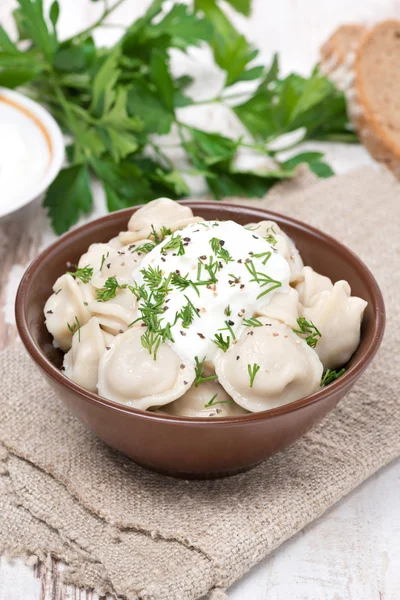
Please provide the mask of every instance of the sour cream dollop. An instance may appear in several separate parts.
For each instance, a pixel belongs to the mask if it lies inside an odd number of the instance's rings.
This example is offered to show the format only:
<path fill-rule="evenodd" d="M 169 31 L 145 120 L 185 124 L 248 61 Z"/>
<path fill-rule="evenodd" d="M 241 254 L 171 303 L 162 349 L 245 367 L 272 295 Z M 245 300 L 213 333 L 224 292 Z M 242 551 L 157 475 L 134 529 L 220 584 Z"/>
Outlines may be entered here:
<path fill-rule="evenodd" d="M 212 359 L 218 351 L 217 336 L 222 336 L 223 340 L 234 344 L 246 326 L 244 320 L 252 317 L 259 309 L 267 304 L 275 293 L 289 293 L 290 268 L 285 258 L 278 254 L 273 246 L 255 233 L 232 221 L 210 221 L 190 225 L 168 237 L 147 254 L 141 263 L 140 270 L 133 273 L 133 280 L 150 292 L 146 273 L 151 269 L 161 271 L 164 279 L 171 277 L 168 293 L 163 303 L 162 326 L 170 325 L 173 341 L 166 340 L 184 360 L 194 361 L 194 357 Z M 194 307 L 192 322 L 184 328 L 181 313 L 188 305 Z M 179 247 L 168 249 L 171 240 L 178 241 Z M 179 285 L 179 278 L 183 278 L 188 284 Z M 139 300 L 139 309 L 144 301 Z"/>

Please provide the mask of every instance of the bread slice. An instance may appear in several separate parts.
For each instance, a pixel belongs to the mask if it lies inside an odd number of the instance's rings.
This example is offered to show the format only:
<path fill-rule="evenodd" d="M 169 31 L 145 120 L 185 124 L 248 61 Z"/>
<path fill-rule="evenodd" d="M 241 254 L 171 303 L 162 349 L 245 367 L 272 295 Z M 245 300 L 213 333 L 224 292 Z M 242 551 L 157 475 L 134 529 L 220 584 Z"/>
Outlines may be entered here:
<path fill-rule="evenodd" d="M 388 20 L 378 24 L 364 35 L 357 50 L 354 66 L 354 90 L 355 94 L 351 101 L 355 110 L 353 120 L 362 141 L 373 156 L 379 161 L 385 163 L 400 179 L 400 20 Z"/>
<path fill-rule="evenodd" d="M 320 69 L 321 73 L 329 77 L 338 88 L 344 91 L 348 90 L 351 86 L 353 81 L 353 68 L 356 50 L 361 39 L 367 30 L 367 28 L 359 24 L 345 24 L 338 28 L 321 48 L 320 53 Z"/>

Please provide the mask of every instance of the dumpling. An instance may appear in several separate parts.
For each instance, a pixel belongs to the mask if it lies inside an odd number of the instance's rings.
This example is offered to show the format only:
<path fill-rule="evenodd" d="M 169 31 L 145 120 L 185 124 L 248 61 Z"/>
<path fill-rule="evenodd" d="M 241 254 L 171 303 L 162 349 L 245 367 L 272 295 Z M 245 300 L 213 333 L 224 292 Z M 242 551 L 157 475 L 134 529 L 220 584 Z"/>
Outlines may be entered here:
<path fill-rule="evenodd" d="M 349 284 L 345 281 L 338 281 L 333 287 L 331 291 L 323 291 L 313 297 L 312 306 L 301 308 L 302 316 L 315 324 L 321 333 L 321 337 L 316 345 L 315 349 L 325 368 L 333 369 L 344 365 L 350 358 L 360 343 L 360 330 L 363 313 L 367 305 L 366 301 L 360 298 L 351 296 L 351 290 Z"/>
<path fill-rule="evenodd" d="M 298 280 L 303 266 L 303 261 L 297 248 L 294 242 L 286 233 L 282 231 L 278 224 L 273 221 L 268 220 L 249 224 L 246 227 L 254 232 L 255 235 L 265 239 L 288 261 L 291 273 L 290 280 L 291 283 Z"/>
<path fill-rule="evenodd" d="M 215 360 L 216 371 L 220 383 L 237 404 L 252 412 L 262 411 L 287 404 L 313 393 L 319 389 L 323 367 L 316 352 L 294 333 L 291 328 L 273 319 L 260 318 L 263 326 L 248 328 L 243 332 L 236 345 L 231 347 L 226 353 L 219 352 Z"/>
<path fill-rule="evenodd" d="M 263 316 L 275 319 L 295 329 L 298 325 L 297 320 L 299 317 L 299 307 L 298 294 L 296 290 L 290 287 L 288 292 L 284 293 L 279 292 L 272 295 L 269 302 L 258 310 L 255 317 Z"/>
<path fill-rule="evenodd" d="M 67 352 L 71 347 L 73 332 L 79 327 L 86 324 L 91 315 L 88 309 L 88 294 L 91 290 L 87 285 L 79 284 L 71 274 L 63 274 L 56 282 L 53 287 L 54 293 L 47 301 L 44 308 L 45 319 L 45 323 L 48 330 L 53 337 L 53 345 L 57 348 Z"/>
<path fill-rule="evenodd" d="M 63 369 L 66 376 L 73 381 L 84 388 L 92 392 L 97 392 L 98 372 L 99 361 L 106 348 L 106 341 L 97 319 L 93 317 L 73 335 L 72 342 L 72 347 L 64 357 Z"/>
<path fill-rule="evenodd" d="M 303 306 L 308 307 L 312 304 L 314 297 L 322 291 L 331 291 L 333 287 L 333 283 L 328 277 L 321 275 L 308 266 L 304 266 L 300 275 L 300 281 L 294 286 L 298 293 L 299 297 L 299 301 Z"/>
<path fill-rule="evenodd" d="M 119 236 L 115 236 L 115 237 L 110 240 L 109 240 L 107 244 L 114 249 L 117 250 L 121 249 L 123 245 L 119 238 Z"/>
<path fill-rule="evenodd" d="M 141 327 L 135 326 L 115 337 L 108 351 L 102 357 L 99 367 L 99 374 L 98 391 L 100 395 L 111 400 L 136 408 L 145 410 L 151 407 L 164 405 L 169 403 L 183 395 L 193 382 L 195 377 L 194 365 L 182 361 L 170 345 L 163 343 L 158 348 L 156 361 L 142 344 L 141 337 L 145 330 Z"/>
<path fill-rule="evenodd" d="M 200 417 L 226 417 L 243 415 L 249 413 L 233 401 L 221 385 L 214 381 L 202 382 L 198 387 L 193 386 L 181 397 L 171 403 L 156 411 L 162 413 L 175 416 Z"/>
<path fill-rule="evenodd" d="M 136 296 L 127 288 L 116 290 L 116 296 L 105 302 L 95 301 L 89 303 L 87 307 L 91 314 L 97 317 L 100 324 L 105 330 L 114 336 L 127 330 L 129 325 L 138 317 L 137 302 Z"/>
<path fill-rule="evenodd" d="M 119 238 L 124 245 L 129 244 L 141 239 L 148 238 L 152 234 L 152 225 L 158 233 L 163 226 L 171 230 L 172 232 L 183 228 L 192 223 L 203 221 L 203 218 L 194 216 L 190 208 L 168 198 L 159 198 L 143 206 L 133 214 L 128 223 L 128 231 L 119 233 Z"/>
<path fill-rule="evenodd" d="M 139 267 L 144 255 L 137 252 L 133 252 L 127 245 L 118 250 L 112 250 L 108 255 L 103 262 L 101 270 L 99 269 L 93 276 L 90 283 L 97 288 L 102 288 L 109 277 L 115 277 L 120 285 L 128 284 L 133 282 L 133 274 Z"/>
<path fill-rule="evenodd" d="M 87 266 L 93 267 L 94 272 L 98 271 L 110 254 L 115 252 L 111 246 L 107 244 L 99 243 L 95 243 L 90 245 L 86 253 L 82 255 L 78 263 L 78 268 L 83 268 Z"/>

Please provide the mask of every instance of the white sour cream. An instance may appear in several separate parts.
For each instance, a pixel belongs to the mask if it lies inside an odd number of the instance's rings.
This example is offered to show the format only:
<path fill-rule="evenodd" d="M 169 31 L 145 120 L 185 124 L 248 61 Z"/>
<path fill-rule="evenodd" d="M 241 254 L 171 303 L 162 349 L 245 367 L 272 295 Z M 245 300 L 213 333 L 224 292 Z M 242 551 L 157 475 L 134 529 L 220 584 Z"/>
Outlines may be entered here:
<path fill-rule="evenodd" d="M 243 319 L 252 317 L 256 311 L 267 304 L 275 293 L 289 293 L 290 268 L 287 262 L 267 241 L 232 221 L 219 222 L 211 221 L 191 225 L 168 237 L 145 256 L 140 266 L 140 270 L 133 273 L 133 279 L 140 285 L 147 285 L 142 272 L 150 267 L 161 269 L 165 278 L 171 273 L 177 273 L 194 282 L 183 291 L 172 285 L 164 304 L 165 312 L 162 318 L 162 326 L 170 324 L 174 342 L 168 341 L 183 359 L 193 361 L 194 357 L 212 359 L 219 347 L 213 342 L 217 333 L 234 344 L 244 329 Z M 175 317 L 190 300 L 198 311 L 189 327 L 183 328 L 181 319 Z M 164 251 L 165 244 L 178 235 L 182 237 L 184 254 L 179 257 L 176 249 Z M 220 240 L 220 247 L 227 251 L 233 260 L 225 263 L 213 250 L 210 243 L 213 238 Z M 211 263 L 217 261 L 218 269 L 215 273 L 216 282 L 208 285 L 195 285 L 200 281 L 210 281 L 210 276 L 204 266 L 209 264 L 211 256 Z M 274 282 L 266 283 L 266 276 L 282 285 L 261 296 L 267 290 L 275 286 Z M 256 268 L 256 282 L 250 270 Z M 199 272 L 199 260 L 204 264 Z"/>

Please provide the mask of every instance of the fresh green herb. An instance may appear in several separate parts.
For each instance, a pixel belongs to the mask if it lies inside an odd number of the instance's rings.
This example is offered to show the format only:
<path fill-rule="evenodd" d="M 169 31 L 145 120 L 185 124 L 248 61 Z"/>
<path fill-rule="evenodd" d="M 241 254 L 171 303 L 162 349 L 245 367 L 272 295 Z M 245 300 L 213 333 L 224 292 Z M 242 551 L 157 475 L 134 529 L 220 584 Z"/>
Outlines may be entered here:
<path fill-rule="evenodd" d="M 231 316 L 232 313 L 230 305 L 229 305 L 225 308 L 224 313 L 227 316 Z"/>
<path fill-rule="evenodd" d="M 253 365 L 248 364 L 248 371 L 250 383 L 250 388 L 252 388 L 256 375 L 260 369 L 260 367 L 258 364 L 254 363 Z"/>
<path fill-rule="evenodd" d="M 177 256 L 181 256 L 185 254 L 185 249 L 183 243 L 183 241 L 181 235 L 173 235 L 169 241 L 162 247 L 162 251 L 175 250 L 177 250 Z"/>
<path fill-rule="evenodd" d="M 251 260 L 246 260 L 244 263 L 245 266 L 248 271 L 253 278 L 249 281 L 254 281 L 258 283 L 259 283 L 259 281 L 257 271 L 253 261 Z"/>
<path fill-rule="evenodd" d="M 101 272 L 104 265 L 105 261 L 109 256 L 109 252 L 108 251 L 106 255 L 102 255 L 102 257 L 100 266 L 100 270 Z"/>
<path fill-rule="evenodd" d="M 188 297 L 185 295 L 186 301 L 187 299 L 187 304 L 182 308 L 179 314 L 179 318 L 181 318 L 182 322 L 182 328 L 189 328 L 194 320 L 195 316 L 199 317 L 199 313 L 198 311 Z"/>
<path fill-rule="evenodd" d="M 147 329 L 141 337 L 141 343 L 144 348 L 148 350 L 149 354 L 153 354 L 154 361 L 156 360 L 159 347 L 162 341 L 162 337 L 159 334 Z"/>
<path fill-rule="evenodd" d="M 0 28 L 0 85 L 11 88 L 22 86 L 29 95 L 48 107 L 72 141 L 67 149 L 69 165 L 61 171 L 48 190 L 44 202 L 55 230 L 59 235 L 70 228 L 82 214 L 88 214 L 92 209 L 91 175 L 96 176 L 104 187 L 108 210 L 113 211 L 164 196 L 179 198 L 189 195 L 190 189 L 160 140 L 174 128 L 179 134 L 180 145 L 192 170 L 202 175 L 215 198 L 234 196 L 262 197 L 279 180 L 294 177 L 297 164 L 306 163 L 319 176 L 327 178 L 332 172 L 319 152 L 299 152 L 283 162 L 273 143 L 283 135 L 295 131 L 301 132 L 289 150 L 306 141 L 353 142 L 357 140 L 349 124 L 344 95 L 315 68 L 309 77 L 292 74 L 281 76 L 276 55 L 270 66 L 254 63 L 261 60 L 259 53 L 234 26 L 224 11 L 221 0 L 197 0 L 191 4 L 153 0 L 145 13 L 134 22 L 127 22 L 120 40 L 111 48 L 100 48 L 95 45 L 97 30 L 108 25 L 107 19 L 125 0 L 105 0 L 103 13 L 95 23 L 72 37 L 61 41 L 58 31 L 59 3 L 55 0 L 47 13 L 43 0 L 18 0 L 18 9 L 13 12 L 21 40 L 27 40 L 22 50 L 12 42 L 4 30 Z M 224 87 L 216 96 L 203 100 L 201 104 L 219 104 L 234 113 L 247 130 L 248 135 L 232 139 L 218 133 L 203 131 L 184 122 L 178 113 L 178 108 L 200 104 L 187 91 L 193 81 L 189 74 L 174 76 L 170 66 L 171 51 L 185 53 L 192 47 L 206 45 L 212 52 L 216 63 L 224 73 Z M 268 156 L 275 162 L 272 169 L 239 169 L 235 160 L 242 147 Z M 250 0 L 227 0 L 233 9 L 247 16 L 250 12 Z M 254 81 L 253 91 L 236 91 L 231 88 L 242 81 Z"/>
<path fill-rule="evenodd" d="M 253 258 L 256 258 L 263 259 L 262 263 L 264 264 L 262 265 L 266 265 L 271 256 L 271 252 L 262 252 L 264 253 L 253 254 Z"/>
<path fill-rule="evenodd" d="M 226 327 L 224 328 L 219 329 L 218 331 L 229 331 L 233 340 L 237 339 L 232 328 L 233 322 L 234 321 L 225 321 L 225 323 Z"/>
<path fill-rule="evenodd" d="M 252 317 L 247 319 L 248 318 L 243 319 L 243 325 L 247 327 L 258 327 L 263 326 L 262 322 L 260 321 L 256 318 Z"/>
<path fill-rule="evenodd" d="M 156 244 L 152 242 L 148 242 L 146 243 L 141 245 L 131 250 L 132 253 L 140 253 L 147 254 L 151 252 L 156 246 Z"/>
<path fill-rule="evenodd" d="M 215 394 L 214 394 L 208 403 L 204 405 L 205 408 L 209 408 L 215 406 L 219 404 L 230 403 L 234 402 L 233 401 L 232 399 L 217 401 L 215 403 L 215 399 L 218 397 L 218 393 L 217 393 Z"/>
<path fill-rule="evenodd" d="M 234 260 L 228 251 L 224 248 L 223 247 L 224 243 L 223 240 L 219 240 L 218 238 L 211 238 L 210 243 L 212 250 L 218 259 L 222 260 L 227 264 L 234 261 L 232 260 Z"/>
<path fill-rule="evenodd" d="M 224 352 L 225 352 L 229 349 L 230 343 L 230 339 L 229 335 L 225 340 L 222 334 L 215 334 L 215 338 L 211 340 L 213 343 Z"/>
<path fill-rule="evenodd" d="M 67 273 L 76 279 L 77 278 L 81 280 L 84 284 L 87 284 L 91 279 L 93 275 L 93 268 L 88 265 L 86 267 L 82 268 L 76 268 L 75 272 L 72 272 L 68 271 Z"/>
<path fill-rule="evenodd" d="M 116 293 L 118 289 L 125 289 L 127 286 L 127 284 L 120 285 L 115 277 L 109 277 L 106 281 L 103 288 L 96 289 L 96 300 L 100 302 L 105 302 L 111 299 L 116 297 Z"/>
<path fill-rule="evenodd" d="M 75 321 L 72 325 L 69 323 L 67 323 L 68 330 L 74 335 L 77 331 L 78 333 L 78 339 L 79 343 L 81 341 L 80 332 L 81 326 L 77 316 L 75 316 Z"/>
<path fill-rule="evenodd" d="M 213 260 L 211 256 L 209 258 L 209 262 L 208 264 L 202 263 L 202 265 L 207 272 L 210 278 L 210 280 L 206 282 L 196 282 L 196 285 L 206 285 L 219 282 L 216 276 L 216 274 L 218 271 L 219 267 L 218 262 Z"/>
<path fill-rule="evenodd" d="M 195 387 L 197 387 L 202 383 L 206 381 L 211 381 L 217 379 L 217 375 L 215 375 L 205 376 L 204 371 L 206 358 L 204 357 L 202 361 L 200 363 L 198 356 L 195 356 L 195 379 L 194 383 Z"/>
<path fill-rule="evenodd" d="M 299 329 L 292 329 L 294 333 L 302 337 L 311 348 L 315 348 L 318 342 L 322 335 L 316 326 L 312 321 L 307 321 L 303 316 L 297 319 Z"/>
<path fill-rule="evenodd" d="M 321 386 L 325 386 L 328 385 L 343 375 L 345 371 L 345 367 L 339 370 L 332 370 L 328 368 L 323 375 L 322 379 L 321 380 Z"/>
<path fill-rule="evenodd" d="M 259 278 L 260 286 L 263 287 L 267 285 L 270 285 L 270 287 L 262 292 L 257 296 L 257 300 L 258 299 L 269 293 L 274 290 L 282 286 L 281 282 L 274 279 L 267 275 L 262 273 L 258 273 Z"/>
<path fill-rule="evenodd" d="M 149 236 L 149 240 L 152 236 L 153 237 L 155 244 L 158 245 L 162 243 L 166 237 L 172 235 L 172 231 L 168 228 L 164 226 L 162 226 L 160 230 L 158 231 L 157 232 L 154 226 L 155 225 L 151 225 L 151 233 Z"/>
<path fill-rule="evenodd" d="M 258 272 L 252 260 L 249 260 L 244 263 L 246 268 L 252 277 L 253 278 L 249 281 L 259 283 L 260 287 L 264 287 L 270 285 L 267 289 L 261 292 L 257 297 L 258 299 L 269 293 L 274 290 L 282 286 L 282 283 L 272 278 L 266 274 L 261 272 Z"/>
<path fill-rule="evenodd" d="M 141 269 L 140 273 L 141 273 L 145 282 L 148 286 L 151 291 L 154 291 L 162 283 L 163 277 L 162 271 L 160 267 L 155 267 L 149 266 L 146 270 L 146 268 Z"/>
<path fill-rule="evenodd" d="M 276 233 L 273 226 L 270 226 L 267 230 L 267 232 L 264 238 L 264 239 L 274 247 L 277 245 L 277 241 L 275 235 L 277 234 Z"/>
<path fill-rule="evenodd" d="M 189 273 L 184 276 L 183 276 L 177 273 L 172 273 L 171 281 L 173 285 L 179 289 L 180 291 L 184 291 L 186 289 L 190 286 L 192 282 L 188 279 Z"/>

